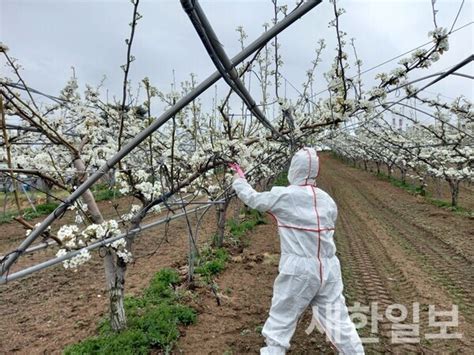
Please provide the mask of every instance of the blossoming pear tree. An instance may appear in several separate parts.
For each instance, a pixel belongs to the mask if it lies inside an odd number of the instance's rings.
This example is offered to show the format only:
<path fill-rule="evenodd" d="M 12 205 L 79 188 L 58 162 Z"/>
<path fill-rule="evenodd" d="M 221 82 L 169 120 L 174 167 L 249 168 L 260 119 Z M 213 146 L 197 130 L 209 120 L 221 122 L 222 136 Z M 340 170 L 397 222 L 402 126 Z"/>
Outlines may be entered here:
<path fill-rule="evenodd" d="M 331 147 L 335 152 L 354 161 L 374 162 L 378 167 L 385 164 L 390 175 L 395 167 L 405 176 L 410 172 L 422 178 L 427 175 L 443 178 L 451 185 L 453 207 L 457 202 L 460 182 L 473 180 L 473 105 L 464 97 L 452 103 L 426 99 L 409 80 L 411 73 L 428 68 L 449 49 L 448 40 L 451 31 L 437 26 L 429 34 L 432 41 L 432 48 L 415 50 L 390 72 L 376 74 L 377 85 L 365 91 L 361 74 L 363 62 L 358 58 L 354 39 L 350 43 L 356 66 L 351 66 L 346 33 L 341 29 L 344 11 L 333 0 L 334 18 L 329 24 L 335 29 L 335 55 L 330 68 L 324 75 L 327 86 L 324 98 L 316 98 L 314 91 L 317 70 L 328 41 L 319 41 L 299 97 L 293 100 L 280 96 L 283 64 L 277 39 L 259 49 L 250 60 L 237 67 L 240 80 L 249 88 L 256 71 L 260 79 L 257 89 L 262 109 L 266 114 L 273 102 L 278 104 L 278 113 L 271 123 L 282 137 L 277 137 L 255 118 L 244 104 L 236 109 L 231 104 L 232 89 L 207 112 L 198 98 L 177 113 L 163 126 L 145 139 L 113 169 L 107 178 L 124 196 L 133 197 L 133 201 L 117 219 L 105 220 L 92 192 L 88 189 L 78 202 L 69 206 L 76 214 L 75 223 L 61 226 L 54 237 L 59 245 L 58 258 L 79 249 L 79 254 L 63 262 L 64 268 L 76 268 L 90 260 L 91 254 L 84 247 L 101 240 L 126 232 L 126 237 L 107 244 L 104 259 L 104 267 L 110 302 L 110 316 L 112 328 L 118 331 L 127 327 L 123 304 L 127 265 L 133 258 L 133 242 L 145 217 L 165 211 L 185 210 L 190 201 L 217 202 L 217 245 L 222 246 L 224 239 L 226 212 L 231 196 L 230 187 L 232 176 L 227 164 L 238 161 L 253 182 L 262 182 L 280 172 L 295 149 L 307 143 Z M 131 96 L 128 75 L 134 58 L 131 51 L 136 25 L 141 16 L 138 12 L 138 0 L 133 0 L 133 13 L 130 36 L 127 40 L 127 62 L 122 68 L 124 73 L 123 92 L 120 102 L 106 102 L 101 93 L 102 82 L 98 87 L 87 86 L 83 95 L 79 91 L 78 80 L 75 73 L 58 96 L 49 104 L 40 106 L 22 78 L 18 65 L 8 54 L 6 46 L 1 45 L 0 50 L 12 71 L 13 79 L 1 81 L 0 94 L 4 98 L 6 115 L 20 121 L 21 132 L 15 139 L 15 144 L 1 152 L 4 156 L 11 155 L 10 175 L 16 170 L 41 177 L 57 188 L 71 192 L 104 164 L 131 139 L 154 123 L 157 107 L 169 108 L 196 88 L 197 80 L 195 74 L 169 91 L 159 90 L 145 77 L 140 84 L 141 96 Z M 400 109 L 409 99 L 436 110 L 429 118 L 432 122 L 421 121 Z M 401 117 L 412 123 L 409 129 L 397 129 L 387 122 L 389 115 Z M 274 24 L 288 15 L 288 9 L 274 1 Z M 191 278 L 195 252 L 195 236 L 190 229 L 189 270 Z M 404 100 L 393 101 L 390 94 L 404 88 Z M 243 27 L 238 27 L 239 42 L 243 49 L 246 36 Z M 20 82 L 24 91 L 20 92 L 16 82 Z M 357 75 L 350 77 L 349 73 L 355 69 Z"/>

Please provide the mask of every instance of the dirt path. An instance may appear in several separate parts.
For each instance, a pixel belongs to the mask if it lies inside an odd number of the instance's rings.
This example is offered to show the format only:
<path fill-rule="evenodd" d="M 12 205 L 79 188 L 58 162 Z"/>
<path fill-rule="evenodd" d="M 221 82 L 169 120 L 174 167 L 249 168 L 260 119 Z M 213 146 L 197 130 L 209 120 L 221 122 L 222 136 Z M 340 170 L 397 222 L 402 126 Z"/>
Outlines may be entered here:
<path fill-rule="evenodd" d="M 474 331 L 473 298 L 474 220 L 458 216 L 429 204 L 363 171 L 351 168 L 325 155 L 322 159 L 322 173 L 318 184 L 333 196 L 339 207 L 336 241 L 345 279 L 345 294 L 349 305 L 359 302 L 363 307 L 377 301 L 379 315 L 384 315 L 378 323 L 378 334 L 371 334 L 370 324 L 361 330 L 362 337 L 375 337 L 378 343 L 366 344 L 367 353 L 393 352 L 400 353 L 469 353 L 474 346 L 472 342 Z M 100 258 L 96 256 L 93 262 L 75 272 L 67 271 L 58 266 L 0 288 L 0 353 L 60 353 L 64 346 L 94 334 L 97 323 L 107 311 L 102 267 Z M 260 331 L 267 315 L 271 300 L 273 281 L 276 276 L 279 253 L 279 243 L 275 228 L 269 217 L 269 224 L 259 226 L 249 234 L 249 244 L 241 254 L 234 254 L 227 268 L 218 278 L 220 306 L 211 292 L 205 288 L 198 288 L 191 302 L 199 311 L 198 323 L 185 329 L 175 353 L 196 354 L 234 354 L 257 353 L 263 342 Z M 146 286 L 154 272 L 165 266 L 174 266 L 186 263 L 187 235 L 184 221 L 172 222 L 168 240 L 152 255 L 140 258 L 128 269 L 127 292 L 136 295 Z M 397 303 L 407 306 L 409 319 L 413 317 L 413 302 L 418 302 L 420 309 L 420 340 L 412 344 L 392 345 L 392 324 L 384 314 L 389 305 Z M 449 331 L 463 334 L 462 339 L 445 340 L 425 339 L 425 334 L 439 332 L 439 328 L 429 327 L 428 305 L 435 305 L 437 310 L 450 310 L 453 304 L 459 305 L 459 327 L 450 327 Z M 305 331 L 311 321 L 311 314 L 308 310 L 301 319 L 294 337 L 291 354 L 334 353 L 321 335 L 315 330 L 308 336 Z M 143 256 L 154 251 L 160 243 L 164 228 L 158 228 L 146 232 L 136 241 L 136 255 Z M 0 225 L 1 234 L 8 233 L 9 238 L 0 240 L 1 252 L 8 249 L 25 233 L 17 225 Z M 20 265 L 32 264 L 52 255 L 52 251 L 43 251 L 26 257 Z M 214 212 L 205 221 L 201 237 L 202 242 L 214 232 Z M 368 314 L 368 323 L 375 318 Z"/>
<path fill-rule="evenodd" d="M 346 281 L 348 292 L 354 292 L 354 300 L 365 303 L 378 301 L 381 309 L 392 303 L 401 303 L 411 309 L 414 302 L 420 303 L 420 329 L 421 343 L 410 347 L 404 346 L 399 350 L 460 352 L 471 347 L 473 323 L 472 313 L 473 300 L 472 295 L 474 276 L 472 264 L 474 253 L 472 243 L 473 221 L 439 209 L 361 171 L 343 166 L 335 160 L 327 160 L 327 172 L 321 182 L 334 197 L 340 208 L 340 228 L 337 232 L 337 240 L 343 266 L 347 266 L 353 278 L 361 277 L 356 285 L 347 276 Z M 424 334 L 435 332 L 436 328 L 429 327 L 428 305 L 435 305 L 437 309 L 451 309 L 452 304 L 458 304 L 461 312 L 460 326 L 456 331 L 462 330 L 465 336 L 459 341 L 429 341 L 425 339 Z M 391 323 L 384 320 L 381 325 L 381 346 L 383 350 L 394 347 L 390 344 L 390 331 Z"/>
<path fill-rule="evenodd" d="M 348 304 L 353 306 L 357 301 L 362 306 L 377 304 L 380 319 L 377 323 L 378 330 L 372 333 L 370 312 L 366 312 L 368 324 L 360 332 L 362 336 L 376 339 L 376 343 L 364 345 L 368 353 L 392 352 L 399 353 L 468 353 L 473 349 L 472 339 L 474 334 L 473 303 L 472 293 L 473 289 L 474 225 L 472 220 L 455 215 L 431 205 L 363 171 L 351 168 L 325 155 L 322 160 L 322 173 L 318 185 L 333 196 L 339 207 L 339 215 L 336 238 L 345 281 L 345 293 Z M 273 280 L 277 273 L 279 247 L 275 226 L 266 224 L 251 232 L 250 245 L 217 280 L 223 293 L 221 307 L 204 291 L 199 293 L 200 316 L 197 324 L 189 328 L 179 344 L 178 351 L 187 354 L 230 354 L 257 353 L 263 342 L 259 332 L 266 318 L 271 300 Z M 408 314 L 404 324 L 413 324 L 413 316 L 419 303 L 419 341 L 415 337 L 412 344 L 392 344 L 392 323 L 385 313 L 391 304 L 406 305 Z M 449 328 L 450 332 L 463 333 L 462 339 L 426 339 L 424 334 L 439 333 L 439 328 L 429 326 L 429 305 L 436 306 L 435 310 L 450 310 L 453 304 L 459 305 L 459 327 Z M 316 330 L 308 336 L 305 332 L 310 323 L 311 314 L 308 310 L 300 321 L 293 340 L 292 354 L 334 353 Z M 400 316 L 396 309 L 392 313 L 391 319 Z"/>

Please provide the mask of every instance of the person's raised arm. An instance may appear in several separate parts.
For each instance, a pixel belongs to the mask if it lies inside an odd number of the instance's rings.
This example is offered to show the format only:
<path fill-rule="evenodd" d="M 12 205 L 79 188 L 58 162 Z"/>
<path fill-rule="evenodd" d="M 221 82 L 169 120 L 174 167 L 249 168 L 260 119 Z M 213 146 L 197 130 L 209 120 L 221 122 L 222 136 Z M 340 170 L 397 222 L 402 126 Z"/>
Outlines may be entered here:
<path fill-rule="evenodd" d="M 267 192 L 263 192 L 259 193 L 253 189 L 246 179 L 240 177 L 236 174 L 234 177 L 233 187 L 238 197 L 248 206 L 261 212 L 271 211 L 272 209 L 281 197 L 281 192 L 279 191 L 283 188 L 272 188 L 272 190 Z"/>

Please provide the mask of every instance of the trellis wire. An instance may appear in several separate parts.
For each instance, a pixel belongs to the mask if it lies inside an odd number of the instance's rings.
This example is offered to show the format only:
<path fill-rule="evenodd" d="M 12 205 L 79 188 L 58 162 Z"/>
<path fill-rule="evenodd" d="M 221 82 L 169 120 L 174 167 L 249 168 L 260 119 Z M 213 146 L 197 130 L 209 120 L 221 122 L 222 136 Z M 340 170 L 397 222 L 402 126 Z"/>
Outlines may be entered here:
<path fill-rule="evenodd" d="M 187 213 L 195 212 L 208 207 L 206 206 L 201 206 L 191 210 L 173 215 L 173 216 L 160 219 L 156 221 L 135 229 L 132 229 L 127 232 L 114 237 L 107 238 L 93 243 L 84 248 L 72 251 L 60 257 L 57 257 L 24 269 L 9 275 L 8 274 L 0 276 L 0 284 L 4 284 L 10 281 L 18 279 L 62 262 L 78 255 L 84 250 L 93 250 L 103 246 L 106 246 L 118 240 L 126 237 L 130 234 L 137 233 L 176 219 L 182 217 Z"/>
<path fill-rule="evenodd" d="M 376 118 L 380 116 L 391 108 L 405 100 L 413 97 L 417 94 L 455 72 L 457 70 L 468 64 L 474 60 L 474 53 L 459 63 L 454 66 L 449 70 L 441 73 L 438 78 L 431 81 L 420 89 L 418 89 L 414 92 L 403 97 L 396 101 L 392 102 L 380 112 L 377 113 L 368 118 L 363 121 L 356 122 L 345 127 L 344 126 L 344 130 L 361 126 L 370 122 Z M 454 129 L 463 133 L 472 138 L 474 137 L 468 133 L 463 131 L 449 123 L 445 123 Z M 324 136 L 320 138 L 326 138 Z"/>
<path fill-rule="evenodd" d="M 0 80 L 0 84 L 6 86 L 12 87 L 20 90 L 29 91 L 35 94 L 43 96 L 50 99 L 50 100 L 54 101 L 59 104 L 63 104 L 67 103 L 67 99 L 57 97 L 52 95 L 46 94 L 40 91 L 35 89 L 28 86 L 23 85 L 20 83 L 15 83 L 7 82 Z"/>
<path fill-rule="evenodd" d="M 429 41 L 412 49 L 396 56 L 385 61 L 370 68 L 365 70 L 360 73 L 362 75 L 366 73 L 374 70 L 392 61 L 402 57 L 405 55 L 425 46 L 432 43 L 432 41 Z M 309 96 L 306 97 L 308 100 L 320 95 L 330 90 L 330 89 L 335 87 L 336 86 L 331 86 L 329 87 Z M 451 31 L 451 34 L 454 33 L 471 25 L 474 24 L 474 20 L 457 28 L 456 29 Z M 359 75 L 355 75 L 349 78 L 350 79 L 354 79 Z"/>
<path fill-rule="evenodd" d="M 387 94 L 391 93 L 395 91 L 403 88 L 410 85 L 414 84 L 414 83 L 428 79 L 432 77 L 440 76 L 446 73 L 446 72 L 442 71 L 444 72 L 440 72 L 421 77 L 411 81 L 403 84 L 392 89 L 387 91 Z M 454 73 L 450 73 L 450 75 L 458 76 L 470 79 L 474 79 L 474 76 L 462 73 L 458 73 L 452 72 Z"/>
<path fill-rule="evenodd" d="M 425 87 L 429 86 L 440 80 L 444 77 L 445 77 L 447 73 L 445 72 L 439 72 L 441 73 L 432 74 L 422 78 L 417 79 L 411 83 L 430 78 L 436 76 L 444 76 L 442 77 L 437 79 L 426 86 Z M 24 251 L 27 253 L 37 250 L 42 249 L 54 243 L 43 243 L 41 244 L 33 247 Z M 221 202 L 191 202 L 186 204 L 206 204 L 219 203 L 223 203 Z M 473 77 L 466 74 L 450 73 L 453 75 L 457 75 L 465 77 L 472 79 Z M 177 205 L 182 203 L 168 203 L 171 205 Z M 472 55 L 471 57 L 466 60 L 472 60 Z M 423 88 L 418 91 L 421 91 L 425 88 Z M 375 115 L 378 116 L 379 114 Z M 407 85 L 409 84 L 404 84 Z"/>
<path fill-rule="evenodd" d="M 36 251 L 48 248 L 48 247 L 53 245 L 57 245 L 58 244 L 54 241 L 45 241 L 31 247 L 27 249 L 22 253 L 25 254 L 30 254 Z M 184 202 L 184 205 L 181 203 L 168 203 L 168 205 L 173 205 L 178 204 L 182 206 L 184 206 L 194 204 L 211 205 L 223 204 L 226 201 L 219 200 L 214 201 L 192 202 Z M 0 255 L 0 259 L 4 258 L 5 256 Z M 130 232 L 129 232 L 125 234 L 132 233 Z"/>
<path fill-rule="evenodd" d="M 53 240 L 51 241 L 44 241 L 38 244 L 26 249 L 23 253 L 24 254 L 30 254 L 36 251 L 48 248 L 50 246 L 55 245 L 59 245 Z M 208 201 L 206 202 L 188 202 L 186 203 L 187 205 L 192 204 L 216 204 L 223 203 L 225 202 L 217 201 Z M 188 194 L 183 198 L 186 199 L 193 196 L 192 194 Z M 7 255 L 0 255 L 0 260 L 1 260 Z M 167 202 L 168 205 L 174 205 L 174 203 Z M 163 203 L 158 205 L 160 207 L 164 205 Z"/>

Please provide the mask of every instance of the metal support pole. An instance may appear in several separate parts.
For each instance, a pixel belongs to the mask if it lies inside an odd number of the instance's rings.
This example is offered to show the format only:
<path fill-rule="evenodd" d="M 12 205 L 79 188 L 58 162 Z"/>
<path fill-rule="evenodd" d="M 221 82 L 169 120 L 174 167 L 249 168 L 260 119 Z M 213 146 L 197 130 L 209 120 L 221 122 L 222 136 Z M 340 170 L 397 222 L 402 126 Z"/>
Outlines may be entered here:
<path fill-rule="evenodd" d="M 239 78 L 238 72 L 235 68 L 236 64 L 228 57 L 199 3 L 197 0 L 181 0 L 182 5 L 189 17 L 208 53 L 210 57 L 226 82 L 240 97 L 255 117 L 276 136 L 283 138 L 282 134 L 275 129 L 262 112 L 249 92 Z"/>
<path fill-rule="evenodd" d="M 51 240 L 53 241 L 45 241 L 32 246 L 23 251 L 23 254 L 29 254 L 39 250 L 45 249 L 53 245 L 58 245 L 57 241 Z M 186 204 L 205 204 L 209 205 L 225 203 L 225 201 L 221 200 L 216 200 L 218 201 L 198 202 L 190 202 Z M 192 197 L 192 195 L 188 195 L 184 197 L 185 199 L 191 197 Z M 0 255 L 0 260 L 5 257 L 1 255 Z M 173 205 L 173 203 L 168 203 L 168 205 Z M 165 204 L 159 204 L 161 205 L 156 205 L 158 206 L 162 206 Z M 182 205 L 182 202 L 178 204 Z"/>
<path fill-rule="evenodd" d="M 0 284 L 4 284 L 8 282 L 21 278 L 33 273 L 54 265 L 58 264 L 75 256 L 79 255 L 82 250 L 93 250 L 112 243 L 129 235 L 132 235 L 141 231 L 146 230 L 159 225 L 173 220 L 182 217 L 187 213 L 192 213 L 209 207 L 207 206 L 201 206 L 192 210 L 174 215 L 170 217 L 163 218 L 138 228 L 130 230 L 117 236 L 104 239 L 93 243 L 84 248 L 72 251 L 60 257 L 54 258 L 33 266 L 24 269 L 9 275 L 2 275 L 0 278 Z"/>

